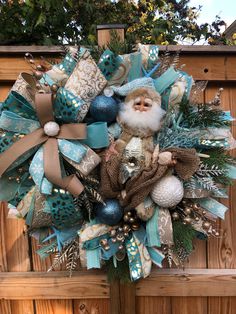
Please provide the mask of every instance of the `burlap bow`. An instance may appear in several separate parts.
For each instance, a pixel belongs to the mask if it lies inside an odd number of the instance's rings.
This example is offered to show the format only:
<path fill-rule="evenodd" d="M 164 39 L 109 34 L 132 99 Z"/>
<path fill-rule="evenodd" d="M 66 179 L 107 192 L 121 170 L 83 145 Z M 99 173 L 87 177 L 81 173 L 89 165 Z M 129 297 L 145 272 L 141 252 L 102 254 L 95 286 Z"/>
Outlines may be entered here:
<path fill-rule="evenodd" d="M 77 177 L 73 175 L 62 177 L 58 148 L 58 144 L 57 139 L 67 139 L 72 140 L 85 139 L 87 135 L 86 132 L 86 124 L 71 123 L 61 125 L 58 134 L 52 137 L 45 134 L 44 129 L 45 124 L 54 120 L 52 104 L 52 94 L 39 94 L 41 93 L 35 95 L 35 103 L 37 115 L 41 125 L 42 126 L 31 133 L 26 135 L 1 154 L 0 155 L 0 178 L 8 168 L 21 156 L 32 148 L 44 143 L 43 148 L 43 154 L 44 170 L 46 178 L 52 183 L 70 192 L 72 195 L 77 196 L 83 191 L 83 186 Z"/>

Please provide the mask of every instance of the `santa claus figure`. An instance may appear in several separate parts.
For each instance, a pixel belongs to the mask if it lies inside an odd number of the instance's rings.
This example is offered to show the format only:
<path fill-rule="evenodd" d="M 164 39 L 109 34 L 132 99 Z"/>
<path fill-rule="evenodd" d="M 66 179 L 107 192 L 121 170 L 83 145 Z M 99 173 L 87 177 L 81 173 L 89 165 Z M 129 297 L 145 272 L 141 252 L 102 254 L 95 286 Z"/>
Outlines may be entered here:
<path fill-rule="evenodd" d="M 117 120 L 122 130 L 120 136 L 111 146 L 106 152 L 102 162 L 101 171 L 101 187 L 100 191 L 105 198 L 118 198 L 122 206 L 127 210 L 136 208 L 139 211 L 145 210 L 142 205 L 144 201 L 151 192 L 157 181 L 168 174 L 170 168 L 177 167 L 177 172 L 181 167 L 178 161 L 183 161 L 183 158 L 187 163 L 187 167 L 191 168 L 187 160 L 194 155 L 197 158 L 195 151 L 171 148 L 164 152 L 160 152 L 158 144 L 154 146 L 154 134 L 160 130 L 165 113 L 161 106 L 161 96 L 153 89 L 148 87 L 144 87 L 133 90 L 129 93 L 121 105 Z M 149 219 L 150 213 L 145 212 L 140 214 L 144 220 Z M 196 162 L 194 168 L 198 165 Z"/>

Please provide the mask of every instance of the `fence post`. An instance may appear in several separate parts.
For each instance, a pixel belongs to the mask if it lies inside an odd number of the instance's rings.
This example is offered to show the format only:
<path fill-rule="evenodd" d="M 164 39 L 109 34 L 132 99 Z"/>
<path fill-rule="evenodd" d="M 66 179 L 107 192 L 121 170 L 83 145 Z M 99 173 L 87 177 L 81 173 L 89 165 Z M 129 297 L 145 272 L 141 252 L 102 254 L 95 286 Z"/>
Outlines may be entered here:
<path fill-rule="evenodd" d="M 98 46 L 102 47 L 105 46 L 105 48 L 110 41 L 111 37 L 111 31 L 116 31 L 119 36 L 121 41 L 123 42 L 125 37 L 125 24 L 105 24 L 103 25 L 97 25 L 97 34 Z"/>

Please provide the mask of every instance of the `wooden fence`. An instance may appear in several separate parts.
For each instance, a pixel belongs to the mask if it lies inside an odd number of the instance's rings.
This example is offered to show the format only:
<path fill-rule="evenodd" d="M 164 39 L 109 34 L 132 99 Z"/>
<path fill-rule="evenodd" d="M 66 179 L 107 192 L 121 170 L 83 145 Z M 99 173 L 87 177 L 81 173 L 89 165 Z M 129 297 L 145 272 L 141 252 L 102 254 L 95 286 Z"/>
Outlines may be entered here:
<path fill-rule="evenodd" d="M 230 197 L 226 202 L 230 209 L 227 213 L 225 221 L 219 221 L 218 226 L 222 231 L 223 237 L 217 239 L 213 238 L 206 242 L 199 240 L 195 242 L 195 250 L 186 266 L 186 270 L 172 269 L 154 269 L 150 277 L 133 285 L 127 285 L 116 281 L 110 285 L 106 279 L 106 275 L 101 271 L 92 271 L 76 272 L 70 279 L 64 271 L 50 273 L 46 272 L 51 263 L 49 259 L 41 261 L 35 253 L 36 245 L 35 241 L 27 236 L 24 231 L 24 222 L 5 218 L 7 214 L 6 204 L 1 203 L 0 215 L 0 314 L 77 314 L 81 313 L 102 314 L 134 313 L 143 314 L 236 314 L 236 227 L 236 185 L 230 189 Z M 182 46 L 181 64 L 186 64 L 185 71 L 193 75 L 195 80 L 208 80 L 209 84 L 203 96 L 205 101 L 210 100 L 219 87 L 224 87 L 222 101 L 224 109 L 231 110 L 232 115 L 236 117 L 236 48 L 232 47 Z M 24 52 L 30 52 L 36 57 L 42 55 L 46 57 L 60 57 L 60 47 L 0 47 L 0 101 L 4 100 L 15 79 L 21 71 L 30 71 L 29 65 L 24 61 Z M 175 50 L 181 47 L 170 46 L 168 50 Z M 236 138 L 236 128 L 233 126 L 233 133 Z"/>

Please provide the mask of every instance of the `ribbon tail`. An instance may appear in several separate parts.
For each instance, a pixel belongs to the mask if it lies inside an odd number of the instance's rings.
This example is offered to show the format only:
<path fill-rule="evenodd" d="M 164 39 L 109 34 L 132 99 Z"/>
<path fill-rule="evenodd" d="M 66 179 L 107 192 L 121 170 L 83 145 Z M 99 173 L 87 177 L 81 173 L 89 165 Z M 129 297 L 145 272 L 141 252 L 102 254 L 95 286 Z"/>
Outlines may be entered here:
<path fill-rule="evenodd" d="M 61 171 L 60 161 L 59 159 L 58 146 L 57 139 L 53 138 L 49 138 L 45 144 L 44 145 L 44 155 L 43 153 L 44 159 L 44 169 L 46 178 L 51 182 L 56 185 L 70 192 L 72 195 L 77 196 L 82 192 L 84 188 L 82 184 L 76 176 L 74 175 L 67 176 L 62 178 Z"/>
<path fill-rule="evenodd" d="M 18 141 L 12 145 L 5 151 L 1 154 L 0 155 L 0 178 L 8 168 L 21 156 L 32 148 L 40 144 L 45 142 L 48 138 L 44 133 L 43 129 L 41 128 L 40 128 L 31 133 L 27 135 L 26 135 Z"/>

